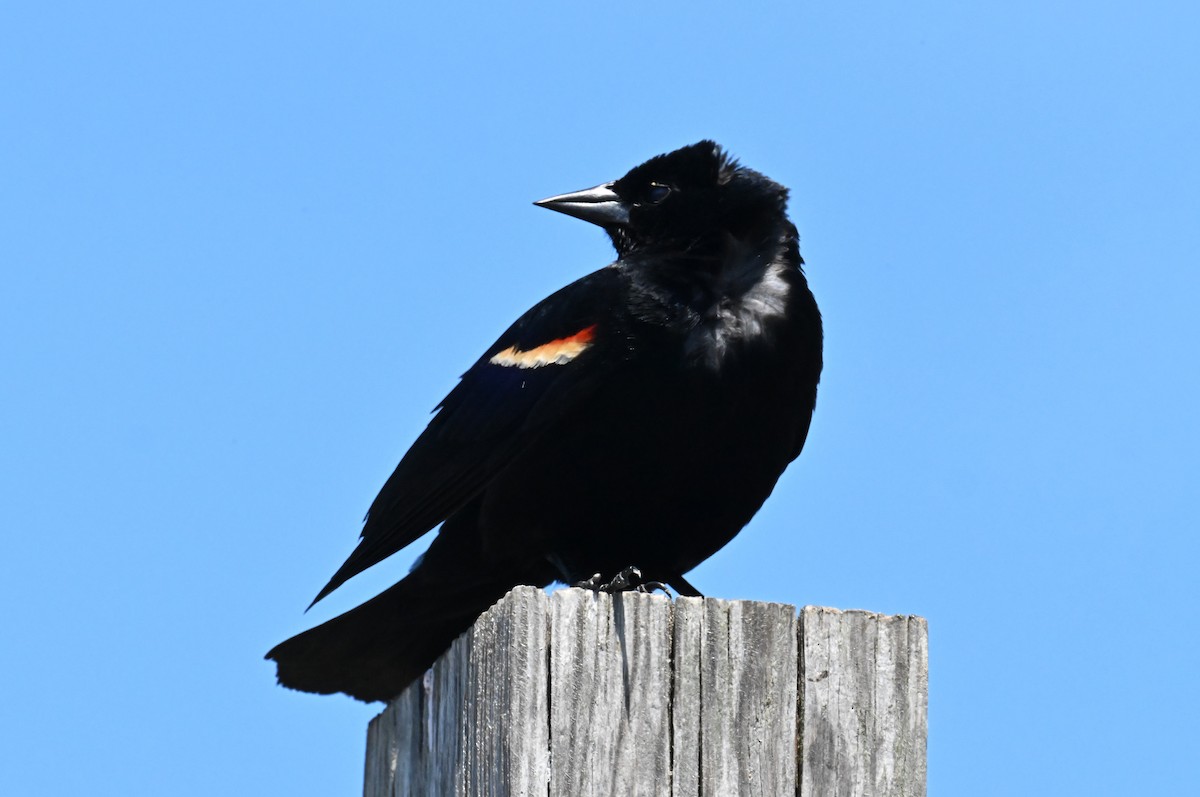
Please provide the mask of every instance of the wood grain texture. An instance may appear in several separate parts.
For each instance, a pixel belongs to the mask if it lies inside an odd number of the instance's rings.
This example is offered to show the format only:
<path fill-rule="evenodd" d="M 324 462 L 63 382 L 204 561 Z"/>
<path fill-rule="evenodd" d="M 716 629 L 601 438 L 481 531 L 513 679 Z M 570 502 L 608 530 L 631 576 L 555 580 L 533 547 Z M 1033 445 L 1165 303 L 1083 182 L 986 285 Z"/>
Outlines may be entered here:
<path fill-rule="evenodd" d="M 541 590 L 519 587 L 481 617 L 421 679 L 397 698 L 369 726 L 364 794 L 368 797 L 411 795 L 482 795 L 712 797 L 731 795 L 924 795 L 928 651 L 926 623 L 920 618 L 806 607 L 798 619 L 792 606 L 739 601 L 626 594 L 613 596 L 572 589 L 546 596 Z"/>
<path fill-rule="evenodd" d="M 667 797 L 670 793 L 671 601 L 663 596 L 627 593 L 614 596 L 575 589 L 556 592 L 551 599 L 550 672 L 550 737 L 553 762 L 549 794 L 585 797 L 616 795 Z"/>
<path fill-rule="evenodd" d="M 672 728 L 673 746 L 672 769 L 672 797 L 697 797 L 700 793 L 701 771 L 701 735 L 702 699 L 701 666 L 701 640 L 704 635 L 704 598 L 681 597 L 676 599 L 673 628 L 673 641 L 674 679 L 672 695 Z"/>
<path fill-rule="evenodd" d="M 848 611 L 806 606 L 802 613 L 801 667 L 802 675 L 802 707 L 801 795 L 805 797 L 844 796 L 899 797 L 925 794 L 926 779 L 928 632 L 924 618 L 909 616 L 886 616 L 863 611 Z"/>
<path fill-rule="evenodd" d="M 796 793 L 797 626 L 794 607 L 779 604 L 680 598 L 676 606 L 676 669 L 674 727 L 676 734 L 675 795 L 773 795 Z"/>
<path fill-rule="evenodd" d="M 481 616 L 472 629 L 460 637 L 427 674 L 404 691 L 369 726 L 364 794 L 370 797 L 419 797 L 438 795 L 545 795 L 549 768 L 547 689 L 547 597 L 541 589 L 520 586 Z"/>

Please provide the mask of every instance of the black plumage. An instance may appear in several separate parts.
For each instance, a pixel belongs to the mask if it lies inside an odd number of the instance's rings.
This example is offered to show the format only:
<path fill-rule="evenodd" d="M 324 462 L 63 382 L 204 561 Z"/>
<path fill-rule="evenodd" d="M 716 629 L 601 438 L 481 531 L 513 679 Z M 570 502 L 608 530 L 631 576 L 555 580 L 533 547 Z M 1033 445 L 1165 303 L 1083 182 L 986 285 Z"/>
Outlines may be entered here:
<path fill-rule="evenodd" d="M 610 184 L 541 201 L 540 205 L 602 225 L 614 243 L 619 259 L 551 295 L 522 316 L 469 369 L 389 478 L 370 508 L 359 545 L 315 600 L 443 523 L 438 535 L 407 577 L 369 602 L 278 645 L 270 653 L 284 686 L 318 693 L 344 692 L 362 700 L 387 700 L 422 673 L 477 616 L 516 584 L 574 583 L 598 573 L 610 577 L 629 565 L 685 594 L 696 594 L 683 575 L 735 536 L 765 501 L 787 464 L 799 454 L 808 432 L 822 366 L 821 317 L 803 274 L 796 229 L 786 216 L 786 188 L 740 165 L 709 140 L 649 160 Z"/>

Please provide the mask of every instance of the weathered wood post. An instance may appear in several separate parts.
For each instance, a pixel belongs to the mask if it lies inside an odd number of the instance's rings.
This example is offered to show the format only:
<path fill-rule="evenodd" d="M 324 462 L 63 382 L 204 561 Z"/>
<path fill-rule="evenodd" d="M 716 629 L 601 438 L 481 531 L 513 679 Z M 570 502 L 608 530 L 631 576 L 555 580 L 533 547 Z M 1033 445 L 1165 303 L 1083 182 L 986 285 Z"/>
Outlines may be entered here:
<path fill-rule="evenodd" d="M 806 607 L 798 614 L 788 605 L 636 594 L 606 595 L 571 588 L 548 595 L 538 589 L 521 586 L 494 606 L 433 667 L 369 724 L 364 797 L 475 795 L 725 797 L 729 795 L 884 796 L 926 794 L 927 625 L 923 618 Z"/>

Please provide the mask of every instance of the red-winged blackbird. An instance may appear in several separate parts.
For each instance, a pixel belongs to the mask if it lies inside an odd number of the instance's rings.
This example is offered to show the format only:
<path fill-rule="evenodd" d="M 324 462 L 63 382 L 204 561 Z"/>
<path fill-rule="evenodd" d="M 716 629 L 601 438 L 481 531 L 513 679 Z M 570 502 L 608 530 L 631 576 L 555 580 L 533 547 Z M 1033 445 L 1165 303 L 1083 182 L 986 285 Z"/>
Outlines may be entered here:
<path fill-rule="evenodd" d="M 267 656 L 277 662 L 280 684 L 321 694 L 341 691 L 364 701 L 391 699 L 422 672 L 487 608 L 516 584 L 574 583 L 599 573 L 611 576 L 631 564 L 684 594 L 698 594 L 682 575 L 727 543 L 755 514 L 806 440 L 822 365 L 822 328 L 819 312 L 802 271 L 796 229 L 786 216 L 786 188 L 741 166 L 709 140 L 648 160 L 615 182 L 539 201 L 540 205 L 602 226 L 619 254 L 615 262 L 558 291 L 525 313 L 464 375 L 390 477 L 369 510 L 359 545 L 315 600 L 443 522 L 440 532 L 407 577 L 371 601 L 276 646 Z"/>

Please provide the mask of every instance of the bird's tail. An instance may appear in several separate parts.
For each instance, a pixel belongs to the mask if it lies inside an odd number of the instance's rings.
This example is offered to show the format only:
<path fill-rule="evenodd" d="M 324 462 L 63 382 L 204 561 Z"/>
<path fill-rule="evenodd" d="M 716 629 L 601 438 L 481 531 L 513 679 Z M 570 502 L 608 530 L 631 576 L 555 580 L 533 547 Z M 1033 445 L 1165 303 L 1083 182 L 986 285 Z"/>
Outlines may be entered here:
<path fill-rule="evenodd" d="M 420 567 L 403 580 L 366 603 L 277 645 L 265 657 L 276 662 L 278 683 L 295 690 L 326 694 L 342 692 L 363 701 L 385 701 L 394 697 L 432 665 L 458 635 L 467 630 L 484 611 L 506 594 L 515 582 L 511 573 L 480 572 L 436 578 Z"/>

